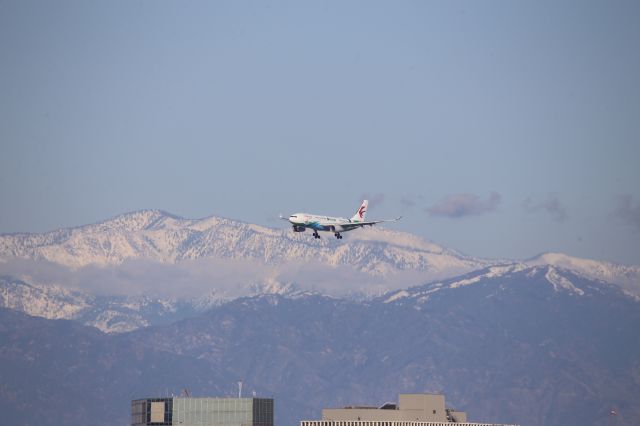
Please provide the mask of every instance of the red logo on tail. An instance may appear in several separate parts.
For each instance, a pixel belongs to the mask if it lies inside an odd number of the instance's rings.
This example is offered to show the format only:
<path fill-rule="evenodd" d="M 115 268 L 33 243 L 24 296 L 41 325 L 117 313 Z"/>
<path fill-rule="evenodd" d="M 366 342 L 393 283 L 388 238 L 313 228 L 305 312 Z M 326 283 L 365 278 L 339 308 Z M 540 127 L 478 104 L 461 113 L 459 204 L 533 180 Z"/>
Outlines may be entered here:
<path fill-rule="evenodd" d="M 361 219 L 363 218 L 363 216 L 366 211 L 365 205 L 362 205 L 358 211 L 358 214 Z"/>

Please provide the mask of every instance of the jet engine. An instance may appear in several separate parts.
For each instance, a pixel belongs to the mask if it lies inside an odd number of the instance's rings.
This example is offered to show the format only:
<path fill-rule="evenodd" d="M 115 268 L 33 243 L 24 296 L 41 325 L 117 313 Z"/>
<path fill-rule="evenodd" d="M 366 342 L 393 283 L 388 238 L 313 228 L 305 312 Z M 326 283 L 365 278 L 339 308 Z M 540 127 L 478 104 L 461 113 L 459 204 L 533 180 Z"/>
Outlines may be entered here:
<path fill-rule="evenodd" d="M 302 226 L 293 226 L 294 233 L 295 232 L 304 232 L 306 228 Z"/>

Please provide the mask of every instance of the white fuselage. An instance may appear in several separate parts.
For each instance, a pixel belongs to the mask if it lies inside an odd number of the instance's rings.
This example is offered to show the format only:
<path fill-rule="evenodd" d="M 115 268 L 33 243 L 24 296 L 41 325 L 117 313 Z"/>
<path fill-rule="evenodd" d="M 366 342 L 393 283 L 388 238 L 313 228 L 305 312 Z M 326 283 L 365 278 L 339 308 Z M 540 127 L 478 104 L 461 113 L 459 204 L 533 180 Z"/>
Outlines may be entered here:
<path fill-rule="evenodd" d="M 368 206 L 368 200 L 364 200 L 354 215 L 350 219 L 339 217 L 326 216 L 303 213 L 297 213 L 290 215 L 288 219 L 284 217 L 280 216 L 281 219 L 288 220 L 293 226 L 294 232 L 303 232 L 308 228 L 313 229 L 313 235 L 316 239 L 320 238 L 317 231 L 333 232 L 338 239 L 342 239 L 340 233 L 349 231 L 366 226 L 371 226 L 383 222 L 394 222 L 400 219 L 400 217 L 392 220 L 384 220 L 366 221 L 365 216 Z"/>
<path fill-rule="evenodd" d="M 293 225 L 295 230 L 299 232 L 303 231 L 306 227 L 317 231 L 336 232 L 345 232 L 356 228 L 353 226 L 343 226 L 346 225 L 353 225 L 358 223 L 349 219 L 336 217 L 324 216 L 305 213 L 295 213 L 288 218 L 289 222 Z"/>

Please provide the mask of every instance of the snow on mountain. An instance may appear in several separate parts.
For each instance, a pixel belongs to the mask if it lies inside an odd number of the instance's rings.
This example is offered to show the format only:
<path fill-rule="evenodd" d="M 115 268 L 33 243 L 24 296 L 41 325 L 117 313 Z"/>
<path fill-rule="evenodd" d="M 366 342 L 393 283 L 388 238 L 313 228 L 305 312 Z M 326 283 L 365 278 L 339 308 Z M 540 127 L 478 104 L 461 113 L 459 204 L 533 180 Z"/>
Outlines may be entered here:
<path fill-rule="evenodd" d="M 480 259 L 466 256 L 408 233 L 393 231 L 382 228 L 368 228 L 345 234 L 344 243 L 329 237 L 318 240 L 311 239 L 306 233 L 294 233 L 288 228 L 274 229 L 213 216 L 202 219 L 186 219 L 157 210 L 144 210 L 126 214 L 95 224 L 38 234 L 0 234 L 0 260 L 6 261 L 14 258 L 47 261 L 72 268 L 81 268 L 90 265 L 119 265 L 127 260 L 138 259 L 152 260 L 166 264 L 198 259 L 222 259 L 253 260 L 269 265 L 311 262 L 334 267 L 348 266 L 374 277 L 386 277 L 398 272 L 407 271 L 423 272 L 423 280 L 446 277 L 510 261 Z M 625 266 L 607 262 L 577 258 L 558 253 L 546 253 L 521 263 L 528 265 L 554 265 L 575 271 L 591 278 L 632 286 L 640 283 L 640 266 Z"/>
<path fill-rule="evenodd" d="M 540 275 L 539 279 L 556 289 L 580 295 L 588 291 L 574 284 L 575 276 L 619 285 L 632 297 L 640 298 L 640 267 L 577 258 L 557 253 L 547 253 L 526 261 L 491 260 L 469 257 L 411 234 L 379 228 L 368 228 L 348 233 L 339 241 L 331 237 L 315 240 L 305 233 L 294 233 L 287 227 L 274 229 L 213 216 L 202 219 L 185 219 L 157 210 L 145 210 L 126 214 L 95 224 L 40 234 L 18 234 L 0 235 L 0 274 L 6 275 L 0 282 L 3 306 L 46 318 L 74 319 L 109 332 L 120 332 L 183 317 L 206 310 L 239 297 L 261 294 L 277 294 L 292 297 L 316 293 L 354 299 L 374 298 L 386 293 L 390 302 L 412 297 L 427 301 L 432 294 L 446 288 L 453 289 L 476 284 L 491 279 L 508 279 L 519 274 Z M 47 267 L 32 276 L 29 270 L 12 270 L 11 266 L 19 262 L 52 264 L 65 273 Z M 428 282 L 418 294 L 404 289 Z M 173 293 L 160 293 L 168 287 Z"/>
<path fill-rule="evenodd" d="M 0 275 L 0 306 L 43 318 L 75 320 L 89 326 L 95 327 L 106 333 L 121 333 L 152 325 L 164 324 L 195 315 L 235 299 L 215 289 L 198 297 L 179 299 L 137 296 L 95 295 L 85 291 L 69 289 L 58 285 L 33 283 L 26 277 L 20 278 Z M 250 296 L 271 294 L 297 298 L 302 294 L 291 284 L 282 284 L 276 281 L 263 283 L 255 283 L 247 286 L 246 294 Z"/>
<path fill-rule="evenodd" d="M 288 228 L 274 229 L 213 216 L 202 219 L 186 219 L 158 210 L 145 210 L 124 214 L 99 223 L 38 234 L 25 233 L 0 235 L 0 262 L 16 259 L 43 260 L 73 268 L 79 268 L 91 265 L 117 265 L 131 259 L 146 259 L 168 264 L 195 259 L 248 259 L 274 265 L 290 262 L 312 262 L 332 266 L 349 265 L 368 275 L 381 277 L 397 271 L 419 271 L 448 276 L 510 261 L 473 258 L 443 247 L 412 234 L 379 228 L 368 228 L 345 234 L 344 242 L 329 237 L 318 240 L 311 239 L 307 233 L 294 233 Z M 581 273 L 588 277 L 623 284 L 638 284 L 640 275 L 640 266 L 626 266 L 607 262 L 578 258 L 559 253 L 545 253 L 521 263 L 528 265 L 555 265 Z"/>
<path fill-rule="evenodd" d="M 56 285 L 48 285 L 29 283 L 24 280 L 6 276 L 0 276 L 0 307 L 16 310 L 30 315 L 51 319 L 61 319 L 76 320 L 86 325 L 92 326 L 108 333 L 120 333 L 155 324 L 167 323 L 210 308 L 210 304 L 163 299 L 156 299 L 148 297 L 97 296 L 80 291 L 67 289 Z"/>
<path fill-rule="evenodd" d="M 273 229 L 217 217 L 193 220 L 181 218 L 158 210 L 147 210 L 125 214 L 99 223 L 40 234 L 20 234 L 0 235 L 0 273 L 7 276 L 1 284 L 5 297 L 2 305 L 36 316 L 77 320 L 109 332 L 120 332 L 205 310 L 238 297 L 260 294 L 278 294 L 296 297 L 308 291 L 358 299 L 380 295 L 391 289 L 470 271 L 492 263 L 486 260 L 470 258 L 410 234 L 377 228 L 367 228 L 349 233 L 340 242 L 331 237 L 315 240 L 308 234 L 293 233 L 288 226 L 282 229 Z"/>
<path fill-rule="evenodd" d="M 79 313 L 88 308 L 92 301 L 90 296 L 53 285 L 42 286 L 29 284 L 21 280 L 7 276 L 0 276 L 0 306 L 20 311 L 33 316 L 38 316 L 50 319 L 74 319 Z"/>
<path fill-rule="evenodd" d="M 560 291 L 560 288 L 578 295 L 582 297 L 585 293 L 585 291 L 577 287 L 567 278 L 560 273 L 557 269 L 552 267 L 548 267 L 545 274 L 545 278 L 548 282 L 552 284 L 555 291 Z"/>
<path fill-rule="evenodd" d="M 615 284 L 621 288 L 624 293 L 633 298 L 640 299 L 640 267 L 620 265 L 615 263 L 578 258 L 559 253 L 547 253 L 523 262 L 516 261 L 500 265 L 490 266 L 467 274 L 461 277 L 430 284 L 426 294 L 445 288 L 456 288 L 477 283 L 483 280 L 495 278 L 509 279 L 521 273 L 525 273 L 530 278 L 542 272 L 546 281 L 557 291 L 566 291 L 579 295 L 584 295 L 586 291 L 574 285 L 568 275 L 584 278 L 601 282 L 605 284 Z M 403 297 L 409 296 L 405 293 Z"/>
<path fill-rule="evenodd" d="M 615 283 L 632 292 L 640 295 L 640 266 L 626 266 L 609 262 L 578 258 L 560 253 L 545 253 L 524 262 L 528 265 L 534 266 L 541 265 L 552 265 L 573 271 L 586 277 L 611 283 Z"/>
<path fill-rule="evenodd" d="M 610 291 L 619 292 L 639 302 L 640 297 L 624 290 L 618 286 L 600 279 L 585 276 L 571 269 L 549 264 L 542 264 L 531 266 L 524 263 L 514 263 L 506 265 L 493 266 L 469 273 L 460 277 L 456 277 L 410 288 L 411 289 L 390 292 L 380 299 L 385 303 L 391 303 L 403 300 L 414 300 L 417 304 L 418 310 L 422 304 L 428 302 L 436 292 L 455 290 L 469 286 L 497 282 L 501 284 L 502 288 L 516 283 L 520 284 L 527 282 L 549 286 L 557 293 L 562 293 L 579 297 L 587 295 L 597 296 Z"/>
<path fill-rule="evenodd" d="M 224 259 L 257 261 L 265 265 L 299 264 L 310 263 L 333 267 L 346 266 L 371 277 L 383 278 L 400 272 L 415 271 L 423 273 L 421 279 L 449 276 L 483 267 L 495 262 L 465 256 L 407 233 L 389 231 L 381 228 L 368 228 L 345 234 L 345 240 L 338 241 L 332 237 L 315 240 L 307 234 L 292 233 L 289 228 L 273 229 L 217 217 L 194 220 L 180 218 L 157 210 L 147 210 L 127 214 L 96 224 L 39 234 L 13 234 L 0 236 L 0 260 L 16 259 L 43 260 L 76 269 L 91 265 L 112 266 L 134 259 L 152 260 L 165 264 L 201 259 Z"/>

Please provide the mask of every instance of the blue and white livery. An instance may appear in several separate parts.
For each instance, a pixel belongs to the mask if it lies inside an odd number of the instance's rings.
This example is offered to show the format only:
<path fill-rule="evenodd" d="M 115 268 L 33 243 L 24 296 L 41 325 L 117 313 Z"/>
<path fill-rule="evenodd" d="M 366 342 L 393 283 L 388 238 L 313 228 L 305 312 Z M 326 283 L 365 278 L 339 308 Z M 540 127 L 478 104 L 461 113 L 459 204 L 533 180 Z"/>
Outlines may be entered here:
<path fill-rule="evenodd" d="M 308 228 L 313 230 L 313 235 L 316 239 L 321 238 L 317 231 L 333 232 L 337 239 L 342 239 L 341 232 L 345 232 L 366 226 L 372 226 L 378 223 L 385 222 L 394 222 L 400 220 L 401 216 L 394 219 L 388 220 L 366 221 L 365 218 L 368 206 L 368 200 L 364 200 L 355 214 L 349 219 L 337 217 L 324 216 L 305 213 L 296 213 L 291 215 L 287 218 L 281 216 L 280 218 L 288 221 L 292 224 L 294 232 L 303 232 Z"/>

